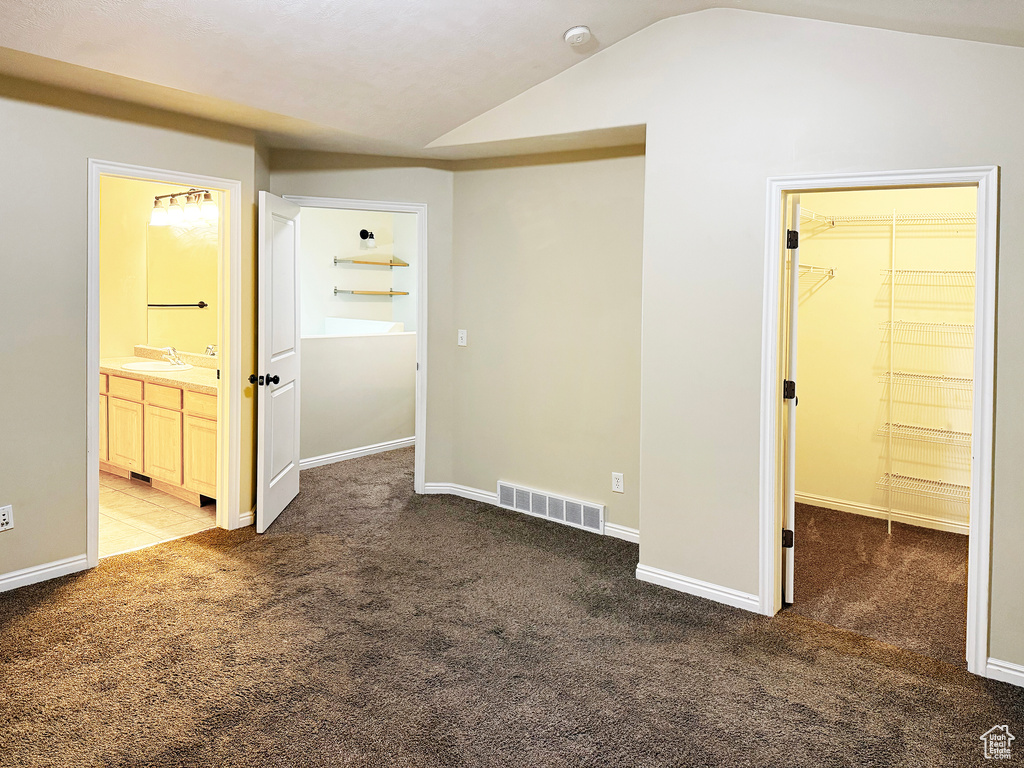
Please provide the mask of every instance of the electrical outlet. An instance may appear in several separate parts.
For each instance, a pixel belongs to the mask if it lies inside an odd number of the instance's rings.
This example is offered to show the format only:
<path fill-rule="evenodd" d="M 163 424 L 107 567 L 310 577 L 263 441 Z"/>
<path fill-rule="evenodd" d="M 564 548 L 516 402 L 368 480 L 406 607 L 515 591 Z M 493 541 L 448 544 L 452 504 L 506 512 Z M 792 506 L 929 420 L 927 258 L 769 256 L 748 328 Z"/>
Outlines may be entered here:
<path fill-rule="evenodd" d="M 0 507 L 0 531 L 10 529 L 14 527 L 13 518 L 13 505 L 8 505 L 6 506 Z"/>
<path fill-rule="evenodd" d="M 624 493 L 624 482 L 623 473 L 618 473 L 612 472 L 612 491 L 618 493 Z"/>
<path fill-rule="evenodd" d="M 468 335 L 467 330 L 461 328 L 458 332 L 458 345 L 464 347 L 468 345 Z"/>

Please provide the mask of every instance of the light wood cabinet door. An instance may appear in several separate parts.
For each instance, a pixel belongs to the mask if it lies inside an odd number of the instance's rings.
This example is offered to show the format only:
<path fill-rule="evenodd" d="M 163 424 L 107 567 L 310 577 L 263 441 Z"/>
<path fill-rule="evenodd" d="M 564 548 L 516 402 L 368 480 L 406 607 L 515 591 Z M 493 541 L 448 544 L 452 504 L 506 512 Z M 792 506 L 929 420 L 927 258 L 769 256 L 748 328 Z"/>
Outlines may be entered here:
<path fill-rule="evenodd" d="M 143 404 L 110 397 L 107 400 L 108 422 L 107 434 L 108 442 L 108 461 L 117 466 L 137 472 L 143 472 Z"/>
<path fill-rule="evenodd" d="M 144 429 L 145 441 L 145 474 L 151 478 L 178 485 L 182 485 L 182 412 L 150 405 L 146 405 Z"/>
<path fill-rule="evenodd" d="M 108 439 L 107 435 L 108 429 L 108 408 L 106 395 L 100 395 L 99 400 L 99 457 L 100 461 L 108 462 Z"/>
<path fill-rule="evenodd" d="M 186 488 L 212 498 L 216 498 L 217 488 L 217 421 L 201 418 L 191 415 L 185 415 L 184 446 L 185 479 L 184 484 Z"/>

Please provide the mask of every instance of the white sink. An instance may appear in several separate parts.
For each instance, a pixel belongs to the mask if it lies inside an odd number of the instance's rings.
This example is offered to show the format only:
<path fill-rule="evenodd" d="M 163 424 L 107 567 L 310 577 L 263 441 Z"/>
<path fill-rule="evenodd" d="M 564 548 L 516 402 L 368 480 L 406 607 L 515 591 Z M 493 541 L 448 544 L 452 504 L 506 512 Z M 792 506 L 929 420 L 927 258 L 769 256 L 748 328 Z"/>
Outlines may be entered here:
<path fill-rule="evenodd" d="M 179 365 L 173 364 L 167 361 L 145 361 L 122 364 L 122 369 L 135 371 L 156 372 L 168 372 L 172 373 L 185 371 L 193 368 L 192 364 L 183 364 Z"/>

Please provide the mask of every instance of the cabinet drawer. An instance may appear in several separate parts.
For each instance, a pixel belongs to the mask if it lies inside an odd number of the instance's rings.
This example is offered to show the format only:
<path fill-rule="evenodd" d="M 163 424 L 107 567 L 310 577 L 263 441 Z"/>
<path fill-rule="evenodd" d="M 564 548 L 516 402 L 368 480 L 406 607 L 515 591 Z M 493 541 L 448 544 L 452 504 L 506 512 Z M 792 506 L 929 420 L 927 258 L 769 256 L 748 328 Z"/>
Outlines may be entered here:
<path fill-rule="evenodd" d="M 185 411 L 196 415 L 215 419 L 217 416 L 217 397 L 214 395 L 185 391 L 184 395 Z"/>
<path fill-rule="evenodd" d="M 182 410 L 182 390 L 177 388 L 160 385 L 152 383 L 146 383 L 145 388 L 146 402 L 153 405 L 176 410 Z"/>
<path fill-rule="evenodd" d="M 143 382 L 136 380 L 115 376 L 110 376 L 108 384 L 108 392 L 111 396 L 141 402 L 143 398 Z"/>
<path fill-rule="evenodd" d="M 100 374 L 99 381 L 99 394 L 106 394 L 108 390 L 108 374 Z"/>

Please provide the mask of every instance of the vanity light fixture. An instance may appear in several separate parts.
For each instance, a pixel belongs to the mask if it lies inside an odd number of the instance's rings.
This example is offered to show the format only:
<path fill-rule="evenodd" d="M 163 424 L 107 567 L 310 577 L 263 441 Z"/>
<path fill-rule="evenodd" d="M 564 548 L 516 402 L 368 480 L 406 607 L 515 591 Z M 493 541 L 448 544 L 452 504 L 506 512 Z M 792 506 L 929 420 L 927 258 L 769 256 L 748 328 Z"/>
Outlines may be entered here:
<path fill-rule="evenodd" d="M 168 224 L 168 212 L 162 201 L 158 197 L 154 201 L 154 206 L 151 212 L 150 225 L 157 226 L 163 226 Z"/>
<path fill-rule="evenodd" d="M 188 194 L 186 197 L 186 202 L 184 208 L 184 215 L 186 222 L 193 223 L 199 220 L 200 216 L 200 209 L 198 201 L 200 195 L 196 194 Z"/>
<path fill-rule="evenodd" d="M 196 225 L 202 221 L 215 222 L 219 219 L 219 211 L 217 203 L 209 190 L 191 188 L 187 192 L 173 193 L 156 196 L 149 224 L 156 226 L 171 225 L 175 226 Z M 168 206 L 164 206 L 164 200 L 168 201 Z"/>
<path fill-rule="evenodd" d="M 202 218 L 210 222 L 214 222 L 218 220 L 219 216 L 219 212 L 217 204 L 214 200 L 211 192 L 207 191 L 203 193 L 200 208 Z"/>
<path fill-rule="evenodd" d="M 171 197 L 168 209 L 168 224 L 174 226 L 180 226 L 184 221 L 184 211 L 181 204 L 176 197 Z"/>

